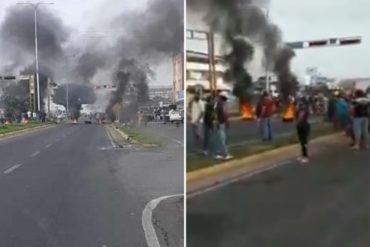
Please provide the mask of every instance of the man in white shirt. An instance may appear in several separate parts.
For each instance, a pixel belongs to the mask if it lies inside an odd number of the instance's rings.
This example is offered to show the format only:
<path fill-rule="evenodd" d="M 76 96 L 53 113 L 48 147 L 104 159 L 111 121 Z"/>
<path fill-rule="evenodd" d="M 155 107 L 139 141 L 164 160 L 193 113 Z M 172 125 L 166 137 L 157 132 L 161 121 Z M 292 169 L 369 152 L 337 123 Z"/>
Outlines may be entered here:
<path fill-rule="evenodd" d="M 191 126 L 194 137 L 196 141 L 196 145 L 200 148 L 201 148 L 202 138 L 200 130 L 201 124 L 203 121 L 205 106 L 204 102 L 201 100 L 199 94 L 196 94 L 190 104 L 190 114 Z"/>

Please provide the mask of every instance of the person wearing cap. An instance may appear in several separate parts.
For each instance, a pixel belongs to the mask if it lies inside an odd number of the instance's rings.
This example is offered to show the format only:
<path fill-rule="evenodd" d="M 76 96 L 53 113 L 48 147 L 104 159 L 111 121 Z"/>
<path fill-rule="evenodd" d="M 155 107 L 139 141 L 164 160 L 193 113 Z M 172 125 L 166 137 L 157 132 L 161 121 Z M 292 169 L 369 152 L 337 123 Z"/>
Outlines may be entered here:
<path fill-rule="evenodd" d="M 193 135 L 196 142 L 197 148 L 201 149 L 202 143 L 201 145 L 201 141 L 203 138 L 200 133 L 201 123 L 203 122 L 204 110 L 204 104 L 200 97 L 199 93 L 196 93 L 194 97 L 190 103 L 190 114 L 191 126 Z"/>
<path fill-rule="evenodd" d="M 227 108 L 227 101 L 229 97 L 228 93 L 223 91 L 219 94 L 218 99 L 215 106 L 216 119 L 215 124 L 217 132 L 218 140 L 218 155 L 215 156 L 216 159 L 221 159 L 228 160 L 233 158 L 234 157 L 230 155 L 227 145 L 226 146 L 227 140 L 227 130 L 229 127 L 229 118 Z"/>

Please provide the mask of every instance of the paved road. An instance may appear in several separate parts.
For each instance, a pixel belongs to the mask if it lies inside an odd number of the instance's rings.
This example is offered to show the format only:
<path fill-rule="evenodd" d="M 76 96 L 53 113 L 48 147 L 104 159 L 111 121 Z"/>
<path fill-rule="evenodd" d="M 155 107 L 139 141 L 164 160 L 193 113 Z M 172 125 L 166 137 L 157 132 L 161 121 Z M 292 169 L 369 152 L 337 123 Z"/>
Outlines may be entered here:
<path fill-rule="evenodd" d="M 68 246 L 73 247 L 89 246 L 90 247 L 147 246 L 142 221 L 143 211 L 148 202 L 159 197 L 183 193 L 183 160 L 171 154 L 182 148 L 147 150 L 127 149 L 113 149 L 103 125 L 91 125 L 77 124 L 75 125 L 66 125 L 6 140 L 0 140 L 0 246 L 18 246 L 37 247 L 41 246 L 60 247 Z M 172 210 L 170 214 L 162 215 L 160 220 L 171 222 L 178 219 L 180 212 Z M 155 229 L 162 244 L 162 230 Z M 173 238 L 181 239 L 182 233 L 172 234 Z M 166 204 L 166 200 L 162 200 L 158 207 Z M 153 217 L 159 218 L 153 211 Z"/>
<path fill-rule="evenodd" d="M 247 142 L 256 141 L 260 140 L 259 132 L 256 121 L 252 121 L 236 120 L 237 121 L 232 121 L 230 127 L 228 135 L 228 141 L 231 146 L 235 145 L 246 144 Z M 275 136 L 277 135 L 288 134 L 295 131 L 295 127 L 293 122 L 284 123 L 280 118 L 277 118 L 272 120 L 272 126 L 273 132 Z M 187 150 L 187 154 L 193 155 L 199 152 L 199 146 L 197 146 L 194 136 L 192 134 L 191 127 L 188 121 L 187 124 L 187 130 L 186 135 L 187 141 L 186 146 Z M 318 123 L 316 122 L 323 121 L 320 118 L 313 119 L 313 123 Z"/>
<path fill-rule="evenodd" d="M 310 165 L 304 166 L 293 160 L 287 165 L 259 175 L 249 179 L 244 179 L 221 188 L 188 199 L 187 206 L 187 247 L 244 247 L 248 246 L 269 247 L 284 247 L 288 246 L 311 247 L 357 247 L 370 246 L 370 162 L 370 151 L 360 151 L 355 153 L 342 146 L 330 147 L 328 151 L 314 158 Z"/>

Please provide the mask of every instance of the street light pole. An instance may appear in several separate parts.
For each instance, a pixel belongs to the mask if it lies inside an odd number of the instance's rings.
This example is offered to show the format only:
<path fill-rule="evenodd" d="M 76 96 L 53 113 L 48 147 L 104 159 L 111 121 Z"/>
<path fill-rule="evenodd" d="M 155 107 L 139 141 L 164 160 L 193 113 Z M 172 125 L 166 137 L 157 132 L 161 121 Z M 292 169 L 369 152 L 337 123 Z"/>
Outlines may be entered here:
<path fill-rule="evenodd" d="M 41 108 L 40 91 L 39 75 L 39 71 L 38 54 L 38 40 L 37 23 L 37 5 L 35 5 L 34 10 L 34 18 L 35 40 L 35 49 L 36 67 L 36 76 L 37 94 L 37 99 L 38 111 L 39 113 Z"/>
<path fill-rule="evenodd" d="M 37 100 L 38 112 L 40 112 L 41 108 L 40 90 L 39 75 L 39 70 L 38 51 L 38 41 L 37 22 L 37 14 L 38 6 L 43 5 L 41 4 L 48 5 L 52 5 L 55 3 L 49 2 L 43 2 L 31 3 L 25 2 L 27 3 L 15 3 L 18 5 L 27 5 L 31 6 L 34 10 L 34 27 L 35 45 L 35 49 L 36 69 L 36 74 Z"/>
<path fill-rule="evenodd" d="M 69 113 L 69 87 L 67 82 L 66 87 L 66 112 L 68 116 Z"/>
<path fill-rule="evenodd" d="M 269 62 L 267 56 L 266 59 L 265 63 L 265 68 L 266 84 L 266 90 L 268 94 L 270 91 L 270 87 L 269 72 L 268 64 Z M 268 6 L 266 10 L 267 11 L 266 16 L 267 21 L 269 18 L 269 13 L 270 11 Z"/>

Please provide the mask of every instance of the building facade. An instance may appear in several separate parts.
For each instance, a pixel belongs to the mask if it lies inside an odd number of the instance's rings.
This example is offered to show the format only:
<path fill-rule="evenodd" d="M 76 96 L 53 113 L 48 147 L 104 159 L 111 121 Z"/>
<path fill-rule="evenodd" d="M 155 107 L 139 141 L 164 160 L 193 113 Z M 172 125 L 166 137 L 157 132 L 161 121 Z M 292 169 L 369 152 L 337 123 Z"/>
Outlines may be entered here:
<path fill-rule="evenodd" d="M 182 53 L 175 55 L 173 58 L 173 102 L 177 101 L 181 101 L 183 100 L 184 90 L 184 57 Z"/>
<path fill-rule="evenodd" d="M 160 98 L 165 99 L 172 101 L 173 101 L 174 96 L 173 93 L 173 87 L 169 86 L 164 86 L 150 86 L 148 94 L 149 94 L 149 98 L 152 100 L 156 98 Z"/>

